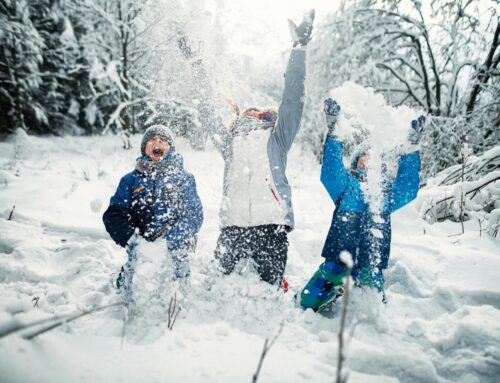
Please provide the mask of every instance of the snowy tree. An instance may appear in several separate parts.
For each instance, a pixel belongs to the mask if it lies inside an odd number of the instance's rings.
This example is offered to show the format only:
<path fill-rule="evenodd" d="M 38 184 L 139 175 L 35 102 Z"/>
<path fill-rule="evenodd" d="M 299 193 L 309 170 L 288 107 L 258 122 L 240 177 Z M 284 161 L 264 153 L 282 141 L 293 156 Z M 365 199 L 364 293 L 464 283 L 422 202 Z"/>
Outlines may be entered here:
<path fill-rule="evenodd" d="M 199 149 L 204 146 L 205 139 L 197 118 L 196 106 L 198 93 L 191 81 L 184 62 L 179 56 L 177 41 L 181 33 L 187 33 L 200 44 L 217 93 L 218 106 L 229 125 L 234 116 L 234 111 L 227 100 L 244 106 L 251 105 L 259 106 L 276 104 L 275 96 L 280 94 L 279 71 L 270 75 L 270 69 L 257 65 L 250 54 L 232 55 L 227 49 L 229 34 L 227 23 L 234 11 L 229 9 L 226 0 L 217 0 L 214 4 L 208 1 L 152 0 L 137 2 L 130 0 L 23 0 L 19 1 L 1 0 L 0 5 L 0 42 L 0 80 L 2 84 L 0 96 L 0 133 L 13 132 L 18 126 L 35 133 L 67 134 L 90 134 L 106 132 L 124 133 L 124 147 L 130 147 L 129 135 L 155 123 L 169 124 L 178 135 L 187 136 Z M 250 74 L 241 78 L 242 71 Z"/>
<path fill-rule="evenodd" d="M 124 148 L 130 148 L 129 136 L 156 122 L 171 125 L 178 134 L 185 135 L 187 126 L 192 125 L 196 117 L 195 111 L 182 100 L 187 90 L 178 72 L 180 67 L 176 61 L 178 53 L 177 41 L 178 33 L 178 21 L 171 16 L 176 13 L 176 2 L 166 2 L 154 0 L 140 3 L 129 0 L 122 0 L 111 3 L 107 1 L 93 0 L 86 0 L 83 6 L 85 23 L 92 25 L 92 29 L 84 38 L 83 45 L 91 65 L 90 75 L 92 94 L 88 109 L 94 111 L 91 116 L 99 131 L 106 132 L 110 130 L 124 133 Z"/>
<path fill-rule="evenodd" d="M 79 133 L 88 126 L 82 121 L 82 107 L 88 84 L 88 68 L 83 51 L 73 27 L 73 22 L 70 14 L 78 3 L 67 1 L 44 1 L 2 2 L 1 7 L 2 32 L 0 36 L 2 42 L 0 77 L 3 81 L 0 102 L 2 112 L 1 132 L 11 132 L 17 127 L 37 133 Z"/>
<path fill-rule="evenodd" d="M 102 0 L 85 0 L 74 4 L 74 12 L 78 13 L 80 22 L 86 31 L 81 40 L 84 52 L 89 64 L 90 91 L 86 114 L 87 121 L 99 131 L 111 127 L 117 130 L 125 132 L 124 146 L 129 148 L 128 136 L 135 131 L 130 105 L 133 103 L 134 93 L 131 76 L 134 75 L 131 59 L 135 45 L 135 20 L 141 9 L 142 3 L 125 0 L 111 2 Z"/>
<path fill-rule="evenodd" d="M 187 34 L 194 43 L 204 61 L 215 92 L 215 100 L 218 111 L 228 126 L 235 118 L 235 109 L 230 105 L 237 105 L 241 107 L 276 105 L 280 94 L 281 70 L 275 69 L 283 66 L 281 57 L 276 57 L 280 64 L 264 67 L 256 65 L 254 57 L 248 54 L 235 54 L 228 49 L 231 30 L 234 26 L 228 26 L 232 16 L 227 2 L 223 0 L 215 1 L 212 8 L 209 1 L 192 0 L 188 1 L 170 1 L 150 0 L 136 20 L 139 46 L 143 47 L 142 53 L 137 56 L 137 66 L 141 68 L 141 89 L 147 90 L 148 97 L 144 98 L 137 116 L 142 126 L 154 123 L 169 124 L 176 134 L 188 138 L 195 148 L 204 148 L 207 133 L 200 127 L 196 107 L 200 93 L 192 79 L 190 68 L 179 54 L 178 38 Z"/>
<path fill-rule="evenodd" d="M 31 11 L 28 0 L 1 0 L 0 5 L 0 99 L 0 133 L 11 133 L 17 128 L 25 128 L 33 124 L 42 124 L 47 122 L 47 117 L 35 95 L 42 81 L 42 75 L 39 70 L 42 62 L 42 50 L 44 46 L 43 40 L 31 20 Z"/>
<path fill-rule="evenodd" d="M 310 61 L 315 62 L 318 69 L 309 76 L 308 113 L 306 117 L 305 141 L 311 145 L 317 155 L 320 151 L 323 127 L 320 104 L 329 90 L 346 80 L 351 80 L 374 88 L 383 93 L 393 105 L 407 104 L 421 110 L 434 117 L 424 141 L 424 173 L 432 174 L 456 162 L 464 141 L 470 142 L 475 153 L 483 151 L 498 142 L 498 62 L 500 58 L 498 34 L 499 30 L 497 9 L 493 2 L 472 0 L 462 1 L 438 0 L 426 4 L 419 1 L 385 0 L 348 1 L 319 28 L 313 47 Z"/>
<path fill-rule="evenodd" d="M 64 1 L 55 1 L 45 0 L 32 3 L 32 20 L 37 30 L 44 42 L 42 53 L 43 60 L 40 66 L 42 77 L 42 82 L 36 93 L 36 97 L 40 102 L 47 116 L 47 124 L 33 127 L 39 132 L 47 132 L 60 134 L 69 133 L 80 133 L 80 119 L 81 99 L 86 89 L 86 78 L 82 73 L 88 72 L 88 66 L 83 58 L 69 15 L 71 8 L 66 6 Z"/>

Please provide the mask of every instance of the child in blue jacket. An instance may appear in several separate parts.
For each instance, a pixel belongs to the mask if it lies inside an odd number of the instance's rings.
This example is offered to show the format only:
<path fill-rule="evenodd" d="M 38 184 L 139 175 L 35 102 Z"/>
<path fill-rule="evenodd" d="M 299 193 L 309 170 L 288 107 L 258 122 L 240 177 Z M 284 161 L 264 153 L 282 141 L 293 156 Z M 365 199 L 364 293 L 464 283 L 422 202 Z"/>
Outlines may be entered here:
<path fill-rule="evenodd" d="M 103 221 L 107 231 L 117 244 L 127 249 L 128 261 L 122 269 L 117 281 L 117 288 L 130 290 L 136 258 L 137 234 L 149 241 L 162 240 L 166 242 L 166 250 L 172 256 L 176 278 L 185 278 L 190 275 L 189 254 L 194 251 L 196 244 L 196 236 L 203 222 L 203 214 L 201 202 L 197 192 L 194 176 L 184 169 L 182 156 L 176 152 L 172 132 L 164 125 L 155 125 L 145 131 L 141 144 L 141 157 L 137 158 L 136 168 L 121 179 L 115 195 L 111 197 L 110 205 L 103 215 Z"/>
<path fill-rule="evenodd" d="M 347 273 L 346 267 L 340 258 L 341 252 L 346 251 L 351 254 L 353 261 L 352 275 L 355 285 L 372 287 L 383 293 L 384 287 L 383 270 L 387 268 L 390 253 L 391 233 L 390 214 L 415 199 L 419 188 L 420 157 L 417 145 L 421 136 L 425 120 L 423 116 L 413 121 L 408 138 L 410 145 L 409 150 L 399 158 L 398 171 L 395 179 L 391 180 L 386 177 L 383 187 L 383 205 L 381 211 L 376 214 L 372 211 L 364 195 L 362 185 L 366 180 L 367 147 L 363 145 L 354 152 L 349 169 L 345 169 L 342 159 L 343 145 L 334 134 L 337 118 L 341 107 L 331 98 L 325 101 L 325 112 L 328 129 L 328 133 L 324 148 L 324 154 L 321 175 L 322 182 L 335 204 L 335 208 L 330 228 L 321 254 L 325 260 L 303 290 L 301 296 L 301 305 L 305 308 L 320 309 L 342 294 L 343 280 Z"/>

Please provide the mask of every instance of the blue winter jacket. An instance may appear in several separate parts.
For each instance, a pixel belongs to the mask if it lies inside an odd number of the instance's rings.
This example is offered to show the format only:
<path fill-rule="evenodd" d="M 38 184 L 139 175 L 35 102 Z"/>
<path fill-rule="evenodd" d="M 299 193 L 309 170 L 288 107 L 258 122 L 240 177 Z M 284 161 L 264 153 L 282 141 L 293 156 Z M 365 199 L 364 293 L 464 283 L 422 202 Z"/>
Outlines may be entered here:
<path fill-rule="evenodd" d="M 115 194 L 111 199 L 110 204 L 102 217 L 107 231 L 115 242 L 124 247 L 137 228 L 143 237 L 151 241 L 161 237 L 167 239 L 169 250 L 175 250 L 183 246 L 197 234 L 203 222 L 203 212 L 201 202 L 197 193 L 194 176 L 184 169 L 182 156 L 172 151 L 165 159 L 157 163 L 148 160 L 147 156 L 139 158 L 135 170 L 125 175 L 121 180 Z"/>
<path fill-rule="evenodd" d="M 349 171 L 344 168 L 342 157 L 343 144 L 329 136 L 325 143 L 321 180 L 336 206 L 329 231 L 323 248 L 322 255 L 328 261 L 340 262 L 339 256 L 342 251 L 347 251 L 352 255 L 355 267 L 376 266 L 382 269 L 387 267 L 390 252 L 391 232 L 390 214 L 415 199 L 419 186 L 420 157 L 418 152 L 402 155 L 399 160 L 397 176 L 394 180 L 386 182 L 383 188 L 383 207 L 380 215 L 374 216 L 370 210 L 361 188 L 364 177 L 355 171 Z"/>

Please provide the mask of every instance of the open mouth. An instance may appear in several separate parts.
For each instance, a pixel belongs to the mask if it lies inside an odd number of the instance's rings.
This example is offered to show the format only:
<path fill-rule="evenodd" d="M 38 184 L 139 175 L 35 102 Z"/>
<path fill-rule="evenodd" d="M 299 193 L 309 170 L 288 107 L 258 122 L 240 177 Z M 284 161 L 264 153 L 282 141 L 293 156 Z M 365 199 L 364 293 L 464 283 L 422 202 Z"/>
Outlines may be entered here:
<path fill-rule="evenodd" d="M 156 156 L 162 156 L 164 154 L 162 149 L 158 148 L 154 148 L 156 149 L 153 149 L 153 155 Z"/>

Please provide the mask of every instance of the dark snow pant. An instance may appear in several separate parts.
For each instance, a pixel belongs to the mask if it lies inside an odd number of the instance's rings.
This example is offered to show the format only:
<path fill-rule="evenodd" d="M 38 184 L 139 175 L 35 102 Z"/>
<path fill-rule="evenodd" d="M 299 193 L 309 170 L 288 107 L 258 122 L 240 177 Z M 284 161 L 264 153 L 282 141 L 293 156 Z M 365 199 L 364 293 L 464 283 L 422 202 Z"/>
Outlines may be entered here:
<path fill-rule="evenodd" d="M 215 256 L 218 260 L 224 274 L 230 274 L 241 259 L 250 259 L 255 262 L 257 271 L 262 280 L 274 285 L 281 284 L 285 269 L 287 259 L 288 241 L 287 237 L 288 227 L 283 225 L 270 224 L 251 227 L 243 227 L 231 226 L 222 229 L 217 242 L 217 247 L 215 251 Z"/>

